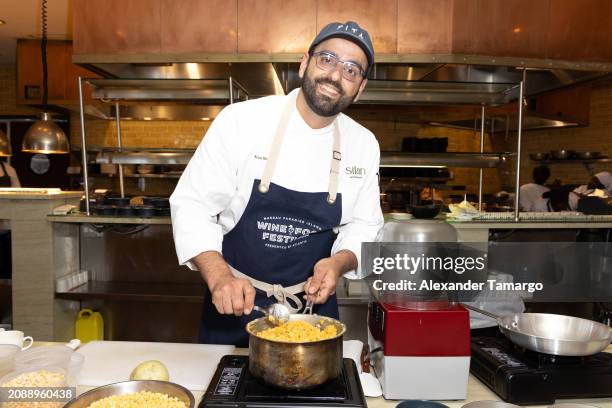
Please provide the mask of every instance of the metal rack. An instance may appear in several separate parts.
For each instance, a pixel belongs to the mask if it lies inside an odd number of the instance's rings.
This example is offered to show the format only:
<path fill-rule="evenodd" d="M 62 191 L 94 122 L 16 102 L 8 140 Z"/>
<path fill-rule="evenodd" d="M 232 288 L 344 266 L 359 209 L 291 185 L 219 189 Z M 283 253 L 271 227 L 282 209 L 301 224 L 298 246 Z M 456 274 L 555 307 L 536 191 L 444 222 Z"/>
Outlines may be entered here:
<path fill-rule="evenodd" d="M 482 210 L 483 169 L 497 166 L 506 161 L 512 156 L 516 155 L 516 176 L 514 220 L 519 222 L 519 189 L 524 96 L 526 76 L 525 68 L 522 73 L 522 80 L 518 83 L 472 82 L 440 81 L 430 82 L 424 81 L 370 80 L 360 100 L 375 104 L 387 104 L 391 102 L 397 104 L 417 104 L 448 105 L 481 105 L 480 126 L 480 152 L 474 153 L 381 153 L 381 167 L 393 167 L 446 166 L 479 168 L 479 182 L 478 207 Z M 516 99 L 520 101 L 517 105 L 518 120 L 517 131 L 517 153 L 484 153 L 485 113 L 486 106 L 497 106 L 509 103 Z"/>
<path fill-rule="evenodd" d="M 143 152 L 123 151 L 121 135 L 121 103 L 129 104 L 133 111 L 140 101 L 189 101 L 193 104 L 197 102 L 209 104 L 230 104 L 236 101 L 248 99 L 248 94 L 244 87 L 230 76 L 226 79 L 134 79 L 78 78 L 78 84 L 81 132 L 81 145 L 82 163 L 86 204 L 86 215 L 90 215 L 85 118 L 86 107 L 84 103 L 83 88 L 84 83 L 92 87 L 92 97 L 101 101 L 110 109 L 106 115 L 102 113 L 102 117 L 108 118 L 113 112 L 117 130 L 117 148 L 115 153 L 102 158 L 97 162 L 104 163 L 118 163 L 120 190 L 121 197 L 124 197 L 124 183 L 123 164 L 187 164 L 193 153 L 188 152 L 174 151 Z M 98 107 L 97 113 L 101 113 Z"/>

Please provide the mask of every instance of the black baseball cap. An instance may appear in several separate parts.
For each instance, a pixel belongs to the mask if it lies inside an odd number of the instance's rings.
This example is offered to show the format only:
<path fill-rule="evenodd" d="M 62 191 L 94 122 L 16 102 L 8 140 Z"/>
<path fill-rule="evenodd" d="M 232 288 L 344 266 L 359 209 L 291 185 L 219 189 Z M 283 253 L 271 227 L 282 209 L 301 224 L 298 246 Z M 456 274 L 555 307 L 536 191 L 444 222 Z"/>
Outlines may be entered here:
<path fill-rule="evenodd" d="M 320 31 L 311 44 L 307 52 L 311 54 L 313 50 L 317 45 L 326 40 L 332 38 L 344 38 L 357 44 L 364 52 L 368 61 L 368 66 L 365 73 L 366 77 L 369 74 L 374 64 L 374 49 L 369 35 L 367 31 L 359 26 L 356 22 L 348 21 L 346 23 L 336 22 L 329 23 Z"/>

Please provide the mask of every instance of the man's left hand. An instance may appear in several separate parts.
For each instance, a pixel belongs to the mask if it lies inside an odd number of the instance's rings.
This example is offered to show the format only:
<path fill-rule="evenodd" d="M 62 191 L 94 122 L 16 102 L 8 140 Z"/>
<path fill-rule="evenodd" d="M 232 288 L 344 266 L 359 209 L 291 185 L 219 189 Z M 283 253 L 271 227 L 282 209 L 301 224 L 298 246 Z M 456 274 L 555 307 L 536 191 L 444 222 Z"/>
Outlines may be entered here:
<path fill-rule="evenodd" d="M 331 257 L 321 259 L 315 265 L 313 269 L 313 276 L 308 279 L 304 287 L 306 300 L 313 300 L 315 304 L 322 304 L 326 302 L 331 295 L 335 294 L 338 279 L 346 272 L 352 269 L 356 268 L 357 262 L 355 255 L 350 251 L 346 250 L 342 250 Z"/>

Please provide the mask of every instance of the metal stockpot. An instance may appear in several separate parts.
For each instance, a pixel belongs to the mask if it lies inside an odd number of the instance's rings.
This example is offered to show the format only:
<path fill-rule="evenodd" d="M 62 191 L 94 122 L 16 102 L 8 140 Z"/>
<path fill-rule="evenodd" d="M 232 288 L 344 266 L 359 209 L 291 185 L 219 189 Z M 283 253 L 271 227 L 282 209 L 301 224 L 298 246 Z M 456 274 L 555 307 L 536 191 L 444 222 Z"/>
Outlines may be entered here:
<path fill-rule="evenodd" d="M 338 333 L 334 338 L 319 341 L 295 343 L 268 340 L 259 337 L 255 334 L 272 326 L 265 316 L 247 324 L 246 329 L 249 334 L 249 369 L 251 374 L 269 384 L 283 389 L 306 389 L 315 387 L 337 377 L 341 374 L 343 353 L 342 349 L 343 337 L 347 327 L 338 320 L 317 315 L 299 314 L 292 314 L 289 321 L 304 321 L 314 325 L 323 320 L 320 325 L 323 329 L 329 325 L 335 325 Z"/>

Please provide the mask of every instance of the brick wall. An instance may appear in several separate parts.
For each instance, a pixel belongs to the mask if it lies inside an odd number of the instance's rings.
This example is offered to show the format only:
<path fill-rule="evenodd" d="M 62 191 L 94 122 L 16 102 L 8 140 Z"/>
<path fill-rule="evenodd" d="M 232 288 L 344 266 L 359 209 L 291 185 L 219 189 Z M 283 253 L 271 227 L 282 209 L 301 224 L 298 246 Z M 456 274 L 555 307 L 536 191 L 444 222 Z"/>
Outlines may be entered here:
<path fill-rule="evenodd" d="M 138 148 L 196 148 L 209 126 L 211 122 L 207 121 L 139 121 L 125 120 L 121 122 L 122 143 L 123 147 Z M 117 134 L 115 121 L 110 121 L 95 119 L 87 119 L 85 126 L 88 146 L 103 147 L 117 147 Z M 80 122 L 78 114 L 71 114 L 71 138 L 75 146 L 80 146 Z"/>

